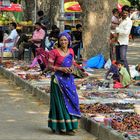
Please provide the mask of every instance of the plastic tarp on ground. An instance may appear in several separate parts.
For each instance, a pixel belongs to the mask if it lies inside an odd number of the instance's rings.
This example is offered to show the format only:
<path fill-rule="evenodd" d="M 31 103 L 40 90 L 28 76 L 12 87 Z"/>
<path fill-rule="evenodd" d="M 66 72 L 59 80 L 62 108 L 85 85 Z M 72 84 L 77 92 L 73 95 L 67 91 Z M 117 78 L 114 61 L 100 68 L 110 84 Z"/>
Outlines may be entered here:
<path fill-rule="evenodd" d="M 105 59 L 103 55 L 101 54 L 100 54 L 96 55 L 96 56 L 89 59 L 87 61 L 85 65 L 85 68 L 89 68 L 87 67 L 91 68 L 95 68 L 99 69 L 104 67 L 105 61 Z"/>

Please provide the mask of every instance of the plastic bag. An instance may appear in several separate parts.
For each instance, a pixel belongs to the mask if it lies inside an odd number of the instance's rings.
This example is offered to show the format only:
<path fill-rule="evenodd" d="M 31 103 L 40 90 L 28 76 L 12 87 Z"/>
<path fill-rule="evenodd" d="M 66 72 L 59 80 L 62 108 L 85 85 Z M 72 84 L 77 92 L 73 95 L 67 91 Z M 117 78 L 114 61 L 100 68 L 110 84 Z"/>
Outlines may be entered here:
<path fill-rule="evenodd" d="M 48 49 L 51 45 L 51 43 L 48 36 L 45 38 L 45 45 Z"/>
<path fill-rule="evenodd" d="M 108 59 L 104 66 L 105 69 L 110 69 L 110 68 L 112 64 L 110 59 Z"/>

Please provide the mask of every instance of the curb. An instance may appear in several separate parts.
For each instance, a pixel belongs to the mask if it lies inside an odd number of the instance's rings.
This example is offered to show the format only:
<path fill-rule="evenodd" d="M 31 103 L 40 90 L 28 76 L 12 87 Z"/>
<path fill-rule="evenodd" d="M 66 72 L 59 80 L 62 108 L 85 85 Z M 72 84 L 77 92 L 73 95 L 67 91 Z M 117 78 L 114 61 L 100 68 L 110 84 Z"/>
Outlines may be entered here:
<path fill-rule="evenodd" d="M 50 98 L 49 100 L 49 94 L 48 94 L 45 92 L 41 90 L 35 86 L 31 85 L 29 82 L 22 79 L 16 75 L 11 72 L 8 72 L 10 71 L 3 69 L 5 68 L 0 67 L 0 74 L 4 75 L 4 76 L 15 83 L 16 85 L 21 87 L 30 93 L 34 96 L 39 100 L 43 101 L 45 104 L 49 105 Z"/>

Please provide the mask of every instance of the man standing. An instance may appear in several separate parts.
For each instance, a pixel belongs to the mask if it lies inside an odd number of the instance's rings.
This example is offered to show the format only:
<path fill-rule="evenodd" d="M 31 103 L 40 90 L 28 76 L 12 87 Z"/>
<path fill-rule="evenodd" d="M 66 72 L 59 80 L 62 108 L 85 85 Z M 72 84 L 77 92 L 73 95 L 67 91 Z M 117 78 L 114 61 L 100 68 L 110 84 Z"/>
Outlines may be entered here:
<path fill-rule="evenodd" d="M 83 47 L 82 36 L 82 25 L 81 24 L 77 24 L 76 27 L 76 31 L 73 31 L 72 34 L 72 38 L 73 42 L 72 40 L 73 46 L 73 48 L 75 56 L 77 56 L 78 61 L 81 57 L 82 59 L 81 53 L 80 55 L 80 51 Z"/>
<path fill-rule="evenodd" d="M 121 16 L 122 19 L 118 27 L 116 27 L 116 32 L 118 35 L 118 41 L 119 45 L 117 46 L 116 47 L 116 60 L 119 61 L 117 60 L 122 60 L 124 61 L 124 65 L 128 71 L 129 73 L 129 69 L 127 59 L 126 57 L 127 51 L 129 40 L 129 36 L 132 26 L 132 22 L 130 18 L 128 17 L 129 15 L 130 10 L 129 6 L 126 6 L 126 5 L 122 7 L 122 11 Z"/>

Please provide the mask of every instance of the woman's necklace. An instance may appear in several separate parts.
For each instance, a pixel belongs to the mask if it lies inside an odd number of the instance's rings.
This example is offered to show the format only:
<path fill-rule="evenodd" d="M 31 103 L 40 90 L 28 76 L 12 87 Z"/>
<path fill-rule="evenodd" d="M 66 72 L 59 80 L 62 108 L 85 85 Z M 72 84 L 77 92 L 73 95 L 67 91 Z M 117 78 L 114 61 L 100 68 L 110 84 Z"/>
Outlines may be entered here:
<path fill-rule="evenodd" d="M 64 50 L 66 49 L 61 49 L 62 52 L 66 54 L 68 51 L 68 49 Z"/>

